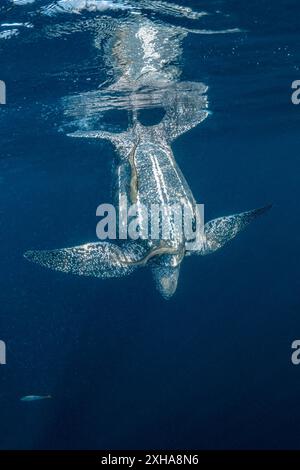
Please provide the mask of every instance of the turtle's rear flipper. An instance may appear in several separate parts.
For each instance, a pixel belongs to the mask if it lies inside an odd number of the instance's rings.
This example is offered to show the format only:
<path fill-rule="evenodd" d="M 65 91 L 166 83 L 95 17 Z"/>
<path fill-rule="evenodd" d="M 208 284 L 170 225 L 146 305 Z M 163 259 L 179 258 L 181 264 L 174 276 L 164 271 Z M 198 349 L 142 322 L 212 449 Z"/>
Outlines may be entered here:
<path fill-rule="evenodd" d="M 208 102 L 206 94 L 207 86 L 202 83 L 194 82 L 180 82 L 166 88 L 162 100 L 162 105 L 166 112 L 165 116 L 158 126 L 165 135 L 167 139 L 171 142 L 184 133 L 195 127 L 204 120 L 205 120 L 209 113 L 208 110 Z"/>

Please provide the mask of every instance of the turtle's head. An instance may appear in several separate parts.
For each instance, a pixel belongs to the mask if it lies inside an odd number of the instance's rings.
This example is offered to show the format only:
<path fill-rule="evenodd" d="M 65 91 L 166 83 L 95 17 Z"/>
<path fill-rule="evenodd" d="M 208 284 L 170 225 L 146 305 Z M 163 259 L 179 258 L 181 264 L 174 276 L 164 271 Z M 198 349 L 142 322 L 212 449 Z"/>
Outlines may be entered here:
<path fill-rule="evenodd" d="M 173 296 L 177 288 L 178 281 L 180 269 L 180 264 L 173 266 L 169 264 L 164 265 L 162 264 L 156 264 L 158 265 L 153 265 L 152 270 L 153 276 L 158 290 L 165 299 L 168 299 Z"/>

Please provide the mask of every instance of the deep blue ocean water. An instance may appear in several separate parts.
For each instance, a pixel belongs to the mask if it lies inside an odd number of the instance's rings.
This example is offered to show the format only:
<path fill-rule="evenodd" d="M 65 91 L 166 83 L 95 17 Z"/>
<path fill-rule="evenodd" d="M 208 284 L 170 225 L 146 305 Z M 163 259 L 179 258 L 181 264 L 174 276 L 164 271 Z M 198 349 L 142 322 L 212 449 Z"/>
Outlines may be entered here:
<path fill-rule="evenodd" d="M 159 296 L 148 269 L 138 270 L 129 277 L 107 280 L 79 277 L 51 271 L 25 261 L 22 255 L 26 250 L 70 246 L 95 240 L 96 206 L 112 199 L 111 187 L 113 148 L 108 142 L 73 139 L 66 136 L 68 121 L 63 109 L 64 97 L 91 91 L 115 80 L 103 59 L 104 49 L 95 49 L 93 32 L 80 26 L 85 19 L 112 18 L 125 22 L 130 12 L 121 9 L 45 16 L 38 9 L 51 2 L 22 3 L 0 0 L 0 24 L 30 22 L 30 26 L 0 26 L 0 79 L 7 83 L 7 104 L 0 107 L 0 201 L 1 239 L 0 338 L 7 343 L 7 364 L 0 367 L 0 449 L 191 449 L 300 448 L 300 368 L 291 363 L 291 341 L 300 338 L 299 255 L 299 146 L 300 108 L 291 103 L 291 83 L 300 78 L 299 3 L 295 0 L 254 0 L 244 3 L 232 0 L 186 1 L 177 4 L 210 14 L 194 20 L 159 8 L 141 11 L 151 20 L 181 27 L 211 31 L 239 28 L 240 32 L 219 34 L 187 34 L 182 43 L 180 81 L 204 82 L 208 87 L 209 118 L 173 142 L 173 152 L 197 200 L 205 204 L 206 220 L 272 203 L 274 208 L 224 248 L 208 257 L 192 257 L 184 261 L 176 294 L 168 302 Z M 126 129 L 129 116 L 124 108 L 99 114 L 101 128 Z M 21 396 L 51 394 L 53 399 L 23 404 Z M 73 21 L 78 26 L 64 34 L 64 27 Z M 58 24 L 61 32 L 49 34 Z M 1 34 L 14 28 L 18 33 Z"/>

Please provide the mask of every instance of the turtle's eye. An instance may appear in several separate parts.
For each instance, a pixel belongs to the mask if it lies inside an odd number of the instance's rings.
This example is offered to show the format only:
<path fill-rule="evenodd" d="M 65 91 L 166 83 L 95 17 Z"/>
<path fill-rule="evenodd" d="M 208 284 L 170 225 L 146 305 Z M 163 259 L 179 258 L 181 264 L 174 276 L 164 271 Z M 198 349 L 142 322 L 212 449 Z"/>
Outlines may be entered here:
<path fill-rule="evenodd" d="M 145 126 L 152 126 L 160 123 L 162 120 L 165 114 L 165 112 L 164 108 L 160 107 L 156 108 L 152 108 L 144 109 L 139 110 L 138 115 L 138 119 L 141 124 Z"/>

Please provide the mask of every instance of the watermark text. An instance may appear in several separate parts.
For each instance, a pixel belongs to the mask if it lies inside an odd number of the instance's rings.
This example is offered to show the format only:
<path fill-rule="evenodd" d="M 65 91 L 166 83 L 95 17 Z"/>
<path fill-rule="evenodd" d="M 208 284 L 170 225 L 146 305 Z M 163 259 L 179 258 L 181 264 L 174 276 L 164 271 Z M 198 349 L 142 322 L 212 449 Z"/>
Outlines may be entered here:
<path fill-rule="evenodd" d="M 97 224 L 96 231 L 97 237 L 101 240 L 127 240 L 128 238 L 132 240 L 161 240 L 173 242 L 180 241 L 185 244 L 186 251 L 193 251 L 200 250 L 203 243 L 204 233 L 204 204 L 199 204 L 191 205 L 186 203 L 176 204 L 153 204 L 145 205 L 140 202 L 130 205 L 127 204 L 127 196 L 121 195 L 119 199 L 119 205 L 117 209 L 111 204 L 103 204 L 99 205 L 96 211 L 96 216 L 102 218 Z"/>
<path fill-rule="evenodd" d="M 4 341 L 0 340 L 0 365 L 5 365 L 6 363 L 6 345 Z"/>
<path fill-rule="evenodd" d="M 299 105 L 300 103 L 300 80 L 297 80 L 293 81 L 291 86 L 294 91 L 291 96 L 291 100 L 294 105 Z"/>
<path fill-rule="evenodd" d="M 0 80 L 0 105 L 2 105 L 6 104 L 6 85 L 4 81 L 2 80 Z"/>

